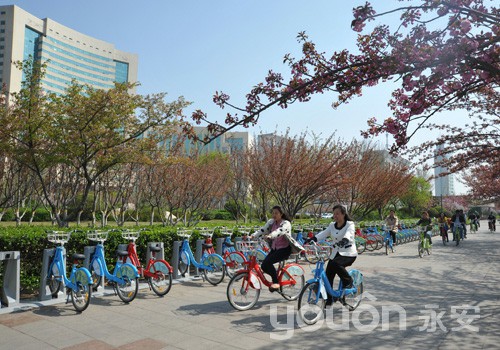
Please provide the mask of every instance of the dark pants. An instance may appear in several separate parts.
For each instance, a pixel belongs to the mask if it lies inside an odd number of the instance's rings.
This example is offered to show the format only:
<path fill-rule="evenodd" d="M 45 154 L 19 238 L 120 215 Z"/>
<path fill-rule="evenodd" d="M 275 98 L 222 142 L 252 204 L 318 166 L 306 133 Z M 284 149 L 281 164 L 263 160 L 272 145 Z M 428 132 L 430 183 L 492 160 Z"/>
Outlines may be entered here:
<path fill-rule="evenodd" d="M 426 232 L 425 235 L 425 237 L 427 237 L 429 241 L 429 244 L 433 245 L 432 244 L 432 236 L 431 234 Z"/>
<path fill-rule="evenodd" d="M 396 231 L 392 230 L 391 229 L 390 233 L 392 237 L 393 243 L 393 245 L 396 245 Z"/>
<path fill-rule="evenodd" d="M 289 247 L 276 250 L 271 250 L 263 261 L 261 265 L 262 270 L 266 273 L 270 275 L 274 284 L 279 283 L 276 269 L 274 266 L 275 263 L 286 260 L 290 256 L 291 252 L 291 246 L 287 246 Z"/>
<path fill-rule="evenodd" d="M 447 229 L 443 227 L 440 228 L 441 234 L 441 235 L 443 238 L 443 240 L 446 239 L 446 242 L 449 242 L 448 233 Z"/>
<path fill-rule="evenodd" d="M 332 286 L 335 289 L 333 286 L 335 275 L 339 275 L 342 281 L 344 287 L 352 283 L 352 279 L 345 268 L 352 265 L 356 259 L 356 257 L 341 256 L 338 252 L 333 260 L 329 260 L 326 269 L 326 275 Z"/>

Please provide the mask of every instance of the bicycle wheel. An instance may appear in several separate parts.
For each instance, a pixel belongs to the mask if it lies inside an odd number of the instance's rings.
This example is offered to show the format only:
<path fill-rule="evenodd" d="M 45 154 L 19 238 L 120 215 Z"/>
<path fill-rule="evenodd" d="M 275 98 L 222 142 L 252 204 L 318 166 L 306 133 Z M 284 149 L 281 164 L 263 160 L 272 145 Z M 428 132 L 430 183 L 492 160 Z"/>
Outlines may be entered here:
<path fill-rule="evenodd" d="M 360 284 L 356 286 L 358 292 L 354 293 L 353 293 L 343 296 L 341 301 L 344 306 L 350 311 L 354 311 L 359 305 L 360 304 L 362 299 L 362 295 L 364 288 L 362 281 Z"/>
<path fill-rule="evenodd" d="M 77 312 L 82 312 L 88 307 L 90 302 L 92 289 L 91 284 L 85 272 L 79 269 L 75 273 L 75 278 L 74 282 L 77 288 L 78 289 L 71 289 L 70 291 L 72 303 L 74 307 Z"/>
<path fill-rule="evenodd" d="M 49 266 L 49 270 L 47 276 L 46 284 L 49 288 L 50 292 L 53 297 L 57 297 L 58 292 L 61 290 L 62 282 L 60 278 L 59 270 L 58 269 L 56 265 L 54 264 L 51 270 Z"/>
<path fill-rule="evenodd" d="M 362 241 L 358 241 L 357 243 L 356 241 L 356 246 L 358 254 L 362 254 L 366 249 L 366 242 Z"/>
<path fill-rule="evenodd" d="M 203 263 L 207 268 L 203 269 L 204 277 L 209 283 L 213 285 L 217 285 L 222 282 L 225 276 L 225 268 L 224 263 L 222 259 L 219 255 L 215 254 L 211 254 L 206 257 Z"/>
<path fill-rule="evenodd" d="M 318 262 L 319 258 L 319 254 L 318 252 L 319 248 L 315 246 L 310 246 L 306 249 L 305 254 L 305 258 L 307 262 L 311 264 L 315 264 Z"/>
<path fill-rule="evenodd" d="M 158 296 L 162 296 L 166 295 L 169 291 L 171 287 L 172 283 L 172 276 L 170 270 L 168 266 L 164 261 L 159 260 L 154 262 L 151 266 L 149 270 L 150 273 L 154 274 L 154 276 L 148 278 L 148 282 L 152 289 Z"/>
<path fill-rule="evenodd" d="M 233 251 L 228 254 L 225 259 L 226 265 L 226 274 L 231 278 L 234 276 L 237 271 L 242 269 L 245 261 L 247 260 L 245 258 L 241 253 Z"/>
<path fill-rule="evenodd" d="M 128 303 L 134 300 L 137 294 L 139 285 L 138 277 L 136 277 L 135 271 L 130 266 L 126 265 L 122 265 L 116 273 L 116 277 L 120 278 L 124 281 L 120 283 L 116 283 L 116 291 L 119 297 L 123 302 Z"/>
<path fill-rule="evenodd" d="M 298 300 L 298 313 L 300 318 L 304 323 L 308 325 L 312 325 L 318 322 L 324 315 L 324 309 L 326 301 L 322 297 L 320 293 L 318 292 L 319 288 L 319 282 L 313 282 L 306 284 L 299 295 Z"/>
<path fill-rule="evenodd" d="M 102 279 L 102 272 L 100 271 L 100 267 L 97 261 L 93 261 L 90 265 L 89 267 L 89 271 L 91 274 L 92 283 L 92 287 L 93 291 L 97 291 L 98 287 L 101 285 Z"/>
<path fill-rule="evenodd" d="M 421 259 L 423 256 L 424 251 L 423 247 L 423 243 L 421 242 L 419 242 L 418 247 L 418 254 Z"/>
<path fill-rule="evenodd" d="M 366 248 L 370 251 L 375 251 L 378 246 L 378 241 L 375 239 L 371 237 L 370 237 L 366 239 Z"/>
<path fill-rule="evenodd" d="M 388 255 L 389 246 L 388 242 L 385 242 L 385 254 Z"/>
<path fill-rule="evenodd" d="M 184 251 L 182 250 L 179 255 L 178 269 L 180 274 L 184 277 L 188 270 L 190 264 L 188 254 Z"/>
<path fill-rule="evenodd" d="M 248 272 L 244 271 L 236 274 L 232 277 L 229 283 L 228 282 L 227 293 L 226 291 L 228 301 L 233 308 L 237 310 L 242 311 L 247 310 L 253 307 L 257 302 L 259 298 L 260 294 L 260 289 L 256 289 L 252 287 L 249 280 L 249 276 Z"/>
<path fill-rule="evenodd" d="M 281 279 L 280 284 L 280 292 L 283 297 L 288 301 L 292 301 L 297 299 L 305 283 L 304 271 L 300 267 L 295 265 L 285 266 Z M 281 285 L 281 281 L 287 281 L 293 279 L 297 283 L 293 284 Z"/>

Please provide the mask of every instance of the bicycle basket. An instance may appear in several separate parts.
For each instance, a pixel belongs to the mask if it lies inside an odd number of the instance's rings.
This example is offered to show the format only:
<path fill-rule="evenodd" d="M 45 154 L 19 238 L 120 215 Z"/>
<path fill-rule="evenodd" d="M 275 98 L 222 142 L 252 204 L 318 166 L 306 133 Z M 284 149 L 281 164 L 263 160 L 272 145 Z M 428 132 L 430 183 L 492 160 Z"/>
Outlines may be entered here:
<path fill-rule="evenodd" d="M 50 242 L 58 244 L 63 244 L 67 243 L 71 235 L 71 232 L 55 231 L 49 231 L 51 232 L 47 232 L 47 238 Z"/>

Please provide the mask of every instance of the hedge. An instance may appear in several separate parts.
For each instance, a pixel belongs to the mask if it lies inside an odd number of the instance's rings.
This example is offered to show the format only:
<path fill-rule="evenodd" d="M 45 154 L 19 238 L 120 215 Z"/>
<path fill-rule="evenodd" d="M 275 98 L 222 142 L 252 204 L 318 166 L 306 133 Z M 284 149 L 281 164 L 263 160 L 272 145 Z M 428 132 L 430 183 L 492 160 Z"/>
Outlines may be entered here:
<path fill-rule="evenodd" d="M 53 230 L 53 227 L 21 226 L 23 227 L 0 227 L 0 251 L 20 251 L 21 255 L 21 294 L 38 294 L 39 282 L 41 272 L 43 255 L 43 250 L 47 248 L 53 248 L 54 244 L 48 241 L 46 231 Z M 177 238 L 176 232 L 178 228 L 155 226 L 147 228 L 147 231 L 143 231 L 136 242 L 138 255 L 143 265 L 146 256 L 147 242 L 164 242 L 165 256 L 168 261 L 171 257 L 173 241 Z M 104 244 L 108 267 L 112 272 L 116 257 L 115 253 L 119 243 L 127 243 L 118 231 L 110 230 L 108 238 Z M 83 230 L 78 232 L 73 232 L 68 243 L 65 246 L 68 258 L 75 253 L 83 253 L 85 246 L 97 244 L 86 239 L 86 232 Z M 201 237 L 195 229 L 191 237 L 191 245 L 194 249 L 194 242 Z M 214 238 L 218 236 L 216 231 Z"/>

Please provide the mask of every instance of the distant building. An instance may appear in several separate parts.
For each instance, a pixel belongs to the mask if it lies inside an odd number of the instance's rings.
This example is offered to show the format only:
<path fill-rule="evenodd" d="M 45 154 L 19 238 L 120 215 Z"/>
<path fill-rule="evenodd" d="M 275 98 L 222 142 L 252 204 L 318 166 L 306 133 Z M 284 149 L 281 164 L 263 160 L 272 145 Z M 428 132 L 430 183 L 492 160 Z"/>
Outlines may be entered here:
<path fill-rule="evenodd" d="M 434 168 L 434 174 L 435 178 L 434 182 L 435 192 L 435 196 L 451 196 L 455 195 L 453 175 L 449 174 L 447 175 L 441 176 L 441 174 L 448 174 L 448 168 L 439 165 Z M 435 148 L 434 164 L 440 164 L 448 156 L 440 154 L 444 148 L 444 145 L 440 145 Z"/>
<path fill-rule="evenodd" d="M 74 80 L 81 84 L 87 84 L 96 88 L 109 89 L 114 87 L 114 82 L 137 82 L 138 59 L 137 55 L 118 50 L 112 44 L 91 37 L 69 28 L 48 18 L 41 19 L 14 5 L 0 6 L 0 84 L 5 84 L 8 93 L 19 91 L 23 80 L 23 72 L 14 66 L 14 62 L 26 60 L 31 56 L 33 59 L 47 63 L 46 75 L 41 81 L 43 89 L 48 92 L 63 93 L 68 85 Z"/>
<path fill-rule="evenodd" d="M 387 150 L 383 149 L 379 150 L 375 150 L 375 151 L 382 159 L 385 162 L 396 165 L 402 165 L 407 167 L 411 167 L 411 162 L 401 157 L 395 155 L 389 154 L 391 153 Z"/>
<path fill-rule="evenodd" d="M 257 138 L 257 145 L 261 146 L 262 145 L 266 143 L 270 145 L 272 145 L 279 141 L 286 139 L 286 138 L 287 137 L 278 135 L 275 133 L 268 133 L 266 134 L 259 134 Z"/>
<path fill-rule="evenodd" d="M 181 142 L 181 148 L 186 155 L 196 151 L 202 153 L 220 152 L 229 154 L 238 150 L 247 150 L 253 143 L 253 138 L 249 132 L 227 132 L 214 139 L 210 143 L 206 144 L 200 141 L 191 140 L 186 137 L 180 132 L 176 134 L 161 142 L 161 144 L 167 151 L 170 150 Z M 194 127 L 194 131 L 198 138 L 203 139 L 208 133 L 207 127 Z"/>

